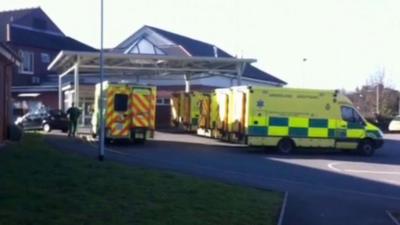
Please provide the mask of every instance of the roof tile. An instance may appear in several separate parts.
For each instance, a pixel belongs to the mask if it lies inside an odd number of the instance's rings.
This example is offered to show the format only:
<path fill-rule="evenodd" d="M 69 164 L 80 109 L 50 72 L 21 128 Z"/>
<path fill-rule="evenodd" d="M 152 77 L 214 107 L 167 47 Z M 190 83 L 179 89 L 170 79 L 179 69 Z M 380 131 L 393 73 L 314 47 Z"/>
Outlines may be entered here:
<path fill-rule="evenodd" d="M 164 30 L 154 27 L 145 25 L 145 27 L 149 28 L 178 45 L 179 45 L 186 49 L 192 56 L 207 57 L 214 57 L 214 46 L 217 50 L 218 57 L 227 57 L 232 58 L 234 57 L 221 49 L 215 46 L 208 43 L 197 40 L 181 35 Z M 247 65 L 244 72 L 243 76 L 246 77 L 276 83 L 283 85 L 288 84 L 282 80 L 251 65 Z"/>
<path fill-rule="evenodd" d="M 52 34 L 24 29 L 23 28 L 11 27 L 11 43 L 16 44 L 28 46 L 48 49 L 55 50 L 62 50 L 83 51 L 97 51 L 96 49 L 74 39 L 66 36 Z"/>

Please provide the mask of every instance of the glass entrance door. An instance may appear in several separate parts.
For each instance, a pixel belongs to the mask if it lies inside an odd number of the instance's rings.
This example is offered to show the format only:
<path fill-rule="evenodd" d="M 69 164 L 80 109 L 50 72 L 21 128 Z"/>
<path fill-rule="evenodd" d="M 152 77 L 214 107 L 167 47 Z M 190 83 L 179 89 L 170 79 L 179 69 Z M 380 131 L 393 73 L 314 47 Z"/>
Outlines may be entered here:
<path fill-rule="evenodd" d="M 93 98 L 92 100 L 88 99 L 82 99 L 80 103 L 79 108 L 81 111 L 81 116 L 79 120 L 79 125 L 82 127 L 89 127 L 91 124 L 91 119 L 93 112 Z"/>

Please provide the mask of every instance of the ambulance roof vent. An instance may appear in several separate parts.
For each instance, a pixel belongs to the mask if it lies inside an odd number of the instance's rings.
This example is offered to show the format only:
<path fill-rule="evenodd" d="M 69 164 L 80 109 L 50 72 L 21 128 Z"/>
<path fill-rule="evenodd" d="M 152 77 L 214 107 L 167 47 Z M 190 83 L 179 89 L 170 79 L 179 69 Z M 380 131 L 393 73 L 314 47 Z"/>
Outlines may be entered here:
<path fill-rule="evenodd" d="M 340 91 L 337 89 L 335 91 L 334 89 L 334 94 L 333 94 L 335 98 L 337 96 Z"/>
<path fill-rule="evenodd" d="M 337 98 L 339 91 L 337 88 L 335 91 L 334 89 L 333 98 L 333 102 L 337 102 Z"/>

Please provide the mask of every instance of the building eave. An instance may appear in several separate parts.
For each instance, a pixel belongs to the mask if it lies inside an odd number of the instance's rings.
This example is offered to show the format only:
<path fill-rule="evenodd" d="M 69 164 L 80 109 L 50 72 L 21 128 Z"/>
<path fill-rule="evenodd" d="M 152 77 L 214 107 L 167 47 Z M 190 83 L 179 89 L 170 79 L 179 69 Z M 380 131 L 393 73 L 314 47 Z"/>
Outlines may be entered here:
<path fill-rule="evenodd" d="M 18 93 L 35 92 L 40 92 L 38 93 L 47 92 L 57 92 L 58 90 L 58 86 L 49 85 L 47 86 L 14 86 L 11 88 L 11 92 L 14 93 Z"/>
<path fill-rule="evenodd" d="M 9 61 L 14 64 L 18 66 L 20 65 L 20 61 L 19 57 L 15 54 L 15 52 L 10 49 L 6 44 L 2 43 L 0 43 L 0 54 L 6 58 Z"/>

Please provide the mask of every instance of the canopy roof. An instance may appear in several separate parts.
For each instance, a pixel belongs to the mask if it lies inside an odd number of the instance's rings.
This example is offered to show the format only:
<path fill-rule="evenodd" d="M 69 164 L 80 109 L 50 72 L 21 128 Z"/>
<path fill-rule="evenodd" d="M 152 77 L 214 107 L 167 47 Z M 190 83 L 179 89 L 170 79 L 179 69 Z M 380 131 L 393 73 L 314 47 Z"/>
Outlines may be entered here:
<path fill-rule="evenodd" d="M 188 57 L 184 56 L 180 57 L 160 55 L 144 55 L 104 52 L 104 70 L 108 73 L 115 74 L 138 75 L 143 75 L 148 74 L 155 75 L 159 74 L 165 76 L 167 75 L 186 74 L 194 75 L 199 74 L 206 74 L 210 75 L 227 74 L 234 76 L 242 76 L 245 64 L 257 61 L 254 59 L 211 57 Z M 99 52 L 71 51 L 61 51 L 51 63 L 48 67 L 48 70 L 53 70 L 59 73 L 63 73 L 74 67 L 78 67 L 81 75 L 85 73 L 95 73 L 99 72 L 99 68 L 100 56 Z"/>

